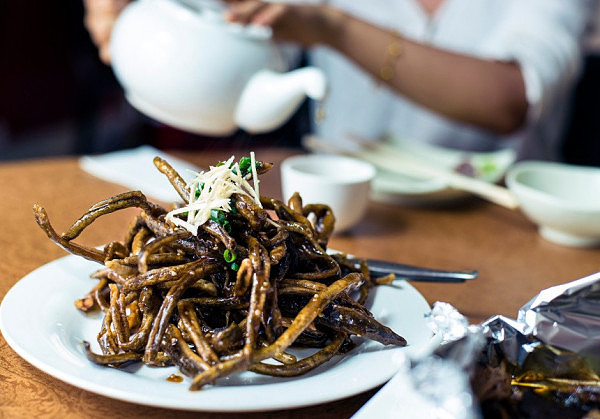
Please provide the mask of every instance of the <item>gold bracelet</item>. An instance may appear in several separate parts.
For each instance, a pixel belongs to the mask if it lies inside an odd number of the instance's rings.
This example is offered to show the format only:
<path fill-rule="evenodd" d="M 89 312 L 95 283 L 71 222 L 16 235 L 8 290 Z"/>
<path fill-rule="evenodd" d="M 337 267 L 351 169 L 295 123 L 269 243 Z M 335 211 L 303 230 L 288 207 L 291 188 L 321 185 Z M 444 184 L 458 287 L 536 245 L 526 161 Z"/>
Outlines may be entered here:
<path fill-rule="evenodd" d="M 392 29 L 391 34 L 393 37 L 392 41 L 388 45 L 386 49 L 386 54 L 384 62 L 380 68 L 379 73 L 380 79 L 384 82 L 390 82 L 394 78 L 395 72 L 395 66 L 397 60 L 403 52 L 404 48 L 403 39 L 401 35 L 396 31 Z"/>

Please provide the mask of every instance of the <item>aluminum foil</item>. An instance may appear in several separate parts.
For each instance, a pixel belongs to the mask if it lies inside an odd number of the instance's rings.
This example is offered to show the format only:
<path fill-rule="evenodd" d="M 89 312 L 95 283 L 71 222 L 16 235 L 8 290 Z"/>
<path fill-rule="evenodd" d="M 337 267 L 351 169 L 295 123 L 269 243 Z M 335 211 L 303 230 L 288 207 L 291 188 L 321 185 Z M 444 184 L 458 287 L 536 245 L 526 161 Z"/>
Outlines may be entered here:
<path fill-rule="evenodd" d="M 541 344 L 545 344 L 575 353 L 584 357 L 596 358 L 600 353 L 600 272 L 577 280 L 543 290 L 520 309 L 516 321 L 502 316 L 494 316 L 482 324 L 485 335 L 493 340 L 510 362 L 520 366 L 534 349 Z"/>
<path fill-rule="evenodd" d="M 448 303 L 435 303 L 426 321 L 438 340 L 429 350 L 407 361 L 400 372 L 355 415 L 357 419 L 373 417 L 396 417 L 401 412 L 403 417 L 459 418 L 470 419 L 483 416 L 471 385 L 476 366 L 483 363 L 496 368 L 501 362 L 509 364 L 513 372 L 526 371 L 531 368 L 550 375 L 554 373 L 572 378 L 571 382 L 582 380 L 599 383 L 600 360 L 600 272 L 581 279 L 543 290 L 520 309 L 516 319 L 495 315 L 479 325 L 469 325 L 467 319 Z M 415 407 L 410 409 L 406 407 L 409 402 Z M 587 369 L 591 365 L 595 371 Z"/>
<path fill-rule="evenodd" d="M 584 356 L 600 353 L 600 272 L 587 277 L 562 285 L 557 286 L 544 290 L 522 307 L 518 314 L 517 321 L 525 325 L 529 333 L 547 344 L 566 349 Z"/>

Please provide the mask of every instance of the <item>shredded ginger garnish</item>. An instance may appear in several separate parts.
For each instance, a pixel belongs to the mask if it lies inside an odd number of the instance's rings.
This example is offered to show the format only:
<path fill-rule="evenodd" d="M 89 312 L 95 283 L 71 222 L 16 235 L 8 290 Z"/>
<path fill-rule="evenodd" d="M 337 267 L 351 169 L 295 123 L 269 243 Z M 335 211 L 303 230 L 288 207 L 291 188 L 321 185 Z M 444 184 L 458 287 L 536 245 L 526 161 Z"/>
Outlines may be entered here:
<path fill-rule="evenodd" d="M 166 215 L 166 219 L 176 225 L 182 227 L 196 235 L 199 227 L 210 219 L 211 210 L 222 210 L 228 213 L 231 209 L 230 198 L 235 193 L 246 195 L 252 199 L 261 207 L 255 157 L 251 151 L 251 171 L 242 178 L 239 166 L 232 155 L 225 163 L 215 166 L 210 166 L 208 171 L 197 173 L 195 178 L 186 185 L 189 190 L 189 204 L 173 210 Z M 185 219 L 178 215 L 188 213 Z M 253 185 L 248 182 L 252 177 Z"/>

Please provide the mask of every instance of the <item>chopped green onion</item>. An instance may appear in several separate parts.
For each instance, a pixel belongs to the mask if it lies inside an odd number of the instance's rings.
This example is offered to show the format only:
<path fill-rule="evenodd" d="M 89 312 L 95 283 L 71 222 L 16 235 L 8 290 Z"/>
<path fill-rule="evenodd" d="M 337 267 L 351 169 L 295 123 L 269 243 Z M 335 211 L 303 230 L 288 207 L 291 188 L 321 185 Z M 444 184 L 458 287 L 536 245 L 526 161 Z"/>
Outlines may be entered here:
<path fill-rule="evenodd" d="M 498 168 L 496 164 L 493 160 L 489 160 L 485 162 L 481 165 L 480 169 L 483 173 L 487 175 L 491 175 L 492 174 L 498 170 Z"/>
<path fill-rule="evenodd" d="M 223 227 L 227 233 L 231 233 L 232 227 L 231 229 L 231 225 L 227 220 L 223 223 Z"/>
<path fill-rule="evenodd" d="M 229 212 L 234 214 L 237 213 L 237 210 L 235 206 L 235 202 L 236 202 L 234 197 L 232 196 L 229 201 L 230 209 L 230 211 Z"/>
<path fill-rule="evenodd" d="M 230 266 L 233 271 L 238 271 L 240 267 L 240 266 L 237 262 L 232 262 Z"/>
<path fill-rule="evenodd" d="M 195 199 L 198 199 L 205 185 L 205 183 L 201 183 L 197 185 L 195 193 Z"/>
<path fill-rule="evenodd" d="M 238 164 L 240 171 L 240 176 L 245 177 L 249 172 L 250 174 L 251 166 L 251 158 L 249 157 L 244 156 L 239 160 Z M 235 168 L 231 170 L 237 174 L 237 172 Z"/>
<path fill-rule="evenodd" d="M 224 225 L 226 221 L 226 216 L 224 211 L 217 209 L 211 209 L 210 214 L 210 219 L 223 226 L 225 226 Z"/>
<path fill-rule="evenodd" d="M 234 262 L 235 261 L 237 257 L 236 253 L 229 250 L 230 249 L 225 249 L 224 253 L 223 254 L 224 260 L 228 263 Z"/>
<path fill-rule="evenodd" d="M 251 158 L 245 156 L 240 159 L 239 164 L 240 170 L 241 172 L 241 176 L 245 176 L 248 174 L 251 167 Z"/>
<path fill-rule="evenodd" d="M 229 233 L 231 232 L 231 226 L 229 222 L 226 217 L 226 212 L 222 210 L 218 209 L 211 209 L 210 214 L 210 219 L 220 225 Z"/>

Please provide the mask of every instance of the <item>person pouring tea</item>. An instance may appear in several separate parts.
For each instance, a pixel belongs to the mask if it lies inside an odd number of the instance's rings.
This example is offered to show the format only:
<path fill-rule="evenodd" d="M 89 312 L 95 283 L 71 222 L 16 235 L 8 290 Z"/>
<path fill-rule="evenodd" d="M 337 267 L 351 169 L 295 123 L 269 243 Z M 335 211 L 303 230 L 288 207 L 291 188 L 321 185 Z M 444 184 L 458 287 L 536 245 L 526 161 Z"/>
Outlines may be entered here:
<path fill-rule="evenodd" d="M 326 71 L 330 86 L 323 120 L 314 126 L 316 133 L 329 141 L 345 141 L 349 134 L 372 139 L 385 137 L 422 141 L 470 151 L 488 151 L 509 147 L 518 150 L 521 158 L 557 159 L 562 127 L 570 101 L 570 95 L 581 65 L 581 40 L 593 2 L 586 0 L 480 0 L 376 0 L 366 3 L 347 0 L 335 0 L 328 2 L 265 2 L 257 0 L 229 0 L 225 18 L 232 22 L 270 26 L 275 40 L 298 44 L 307 50 L 310 63 Z M 86 0 L 86 24 L 105 61 L 109 61 L 108 40 L 112 23 L 126 2 L 122 0 Z"/>

